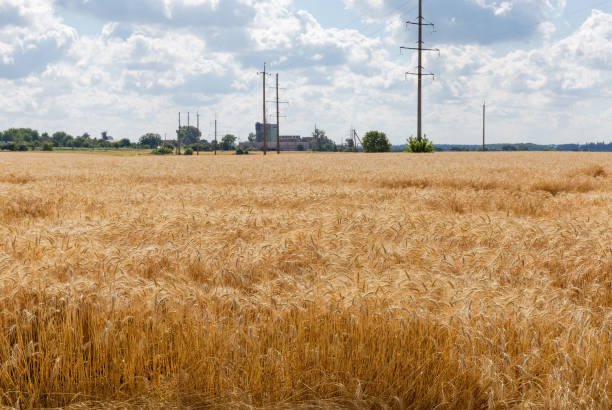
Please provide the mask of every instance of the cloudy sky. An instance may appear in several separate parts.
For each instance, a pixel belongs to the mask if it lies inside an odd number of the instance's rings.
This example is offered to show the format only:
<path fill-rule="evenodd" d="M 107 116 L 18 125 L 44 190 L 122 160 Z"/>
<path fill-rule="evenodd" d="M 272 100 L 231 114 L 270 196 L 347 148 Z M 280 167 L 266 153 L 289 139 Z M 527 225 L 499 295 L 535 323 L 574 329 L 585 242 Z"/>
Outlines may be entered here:
<path fill-rule="evenodd" d="M 416 130 L 416 81 L 403 73 L 416 69 L 416 55 L 400 51 L 400 46 L 415 46 L 416 31 L 404 23 L 417 17 L 417 0 L 0 0 L 0 128 L 30 127 L 49 132 L 63 129 L 77 136 L 87 131 L 94 136 L 107 129 L 115 138 L 128 137 L 134 140 L 146 132 L 174 135 L 178 112 L 200 112 L 204 138 L 213 132 L 212 122 L 216 112 L 221 133 L 234 133 L 243 141 L 261 118 L 261 76 L 257 75 L 267 61 L 271 73 L 280 73 L 281 99 L 291 103 L 282 107 L 281 134 L 308 135 L 316 124 L 339 142 L 353 125 L 361 135 L 371 129 L 384 130 L 394 143 L 401 143 Z M 489 141 L 555 143 L 612 140 L 612 0 L 424 0 L 424 16 L 437 27 L 425 30 L 426 45 L 442 51 L 426 56 L 426 70 L 437 75 L 424 81 L 424 131 L 438 143 L 478 143 L 480 139 L 482 100 L 487 100 Z M 270 120 L 274 119 L 274 106 L 269 104 Z"/>

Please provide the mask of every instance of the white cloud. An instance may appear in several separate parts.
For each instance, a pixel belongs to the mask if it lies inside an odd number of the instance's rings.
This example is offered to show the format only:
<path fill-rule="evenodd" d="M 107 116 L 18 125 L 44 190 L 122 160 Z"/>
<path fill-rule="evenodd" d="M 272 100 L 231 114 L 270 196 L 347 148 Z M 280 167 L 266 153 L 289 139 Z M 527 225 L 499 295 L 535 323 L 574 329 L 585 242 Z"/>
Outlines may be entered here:
<path fill-rule="evenodd" d="M 492 44 L 500 42 L 523 40 L 539 33 L 540 24 L 560 14 L 565 8 L 566 0 L 512 0 L 502 1 L 480 0 L 439 0 L 432 2 L 425 2 L 423 13 L 426 21 L 435 23 L 437 27 L 435 41 L 440 41 L 446 43 L 469 43 Z M 386 21 L 403 22 L 408 19 L 415 21 L 418 14 L 416 3 L 414 7 L 407 7 L 406 2 L 402 0 L 342 0 L 348 8 L 358 11 L 366 18 L 370 19 L 377 18 Z"/>
<path fill-rule="evenodd" d="M 281 74 L 282 98 L 292 103 L 284 110 L 289 117 L 281 127 L 288 133 L 309 133 L 315 122 L 338 141 L 352 124 L 362 131 L 384 129 L 395 143 L 401 143 L 415 126 L 416 99 L 414 81 L 403 77 L 416 63 L 415 56 L 398 56 L 398 47 L 407 43 L 403 23 L 394 17 L 386 36 L 371 38 L 354 28 L 325 27 L 318 21 L 313 10 L 298 10 L 291 0 L 142 0 L 126 1 L 63 0 L 0 0 L 0 85 L 5 91 L 0 99 L 0 121 L 8 125 L 93 134 L 108 128 L 113 136 L 137 137 L 150 130 L 172 135 L 177 111 L 202 111 L 204 130 L 215 111 L 227 130 L 244 138 L 261 117 L 261 77 L 256 76 L 264 61 Z M 440 42 L 441 55 L 428 55 L 424 64 L 437 75 L 435 81 L 425 81 L 425 128 L 439 143 L 477 142 L 480 126 L 480 105 L 485 97 L 490 103 L 491 138 L 510 141 L 529 139 L 546 143 L 574 139 L 580 118 L 603 124 L 592 131 L 609 129 L 609 106 L 600 98 L 612 95 L 612 15 L 596 11 L 575 32 L 559 41 L 551 41 L 554 26 L 547 20 L 564 8 L 565 1 L 508 0 L 495 2 L 482 0 L 441 0 L 431 3 L 427 12 L 456 30 L 441 36 L 442 29 L 427 39 Z M 511 37 L 539 35 L 545 40 L 535 48 L 502 52 L 493 44 L 509 37 L 505 33 L 488 38 L 480 32 L 470 33 L 464 29 L 478 18 L 504 31 L 529 9 L 535 17 Z M 345 0 L 347 7 L 359 9 L 369 18 L 387 16 L 400 3 L 389 0 Z M 99 18 L 102 29 L 95 35 L 78 35 L 62 17 L 64 11 Z M 138 6 L 146 9 L 142 14 L 136 13 Z M 568 111 L 577 119 L 568 120 Z"/>
<path fill-rule="evenodd" d="M 9 78 L 19 78 L 43 70 L 47 62 L 59 59 L 65 51 L 77 37 L 75 30 L 61 23 L 60 19 L 54 16 L 52 5 L 48 0 L 0 0 L 0 77 Z"/>

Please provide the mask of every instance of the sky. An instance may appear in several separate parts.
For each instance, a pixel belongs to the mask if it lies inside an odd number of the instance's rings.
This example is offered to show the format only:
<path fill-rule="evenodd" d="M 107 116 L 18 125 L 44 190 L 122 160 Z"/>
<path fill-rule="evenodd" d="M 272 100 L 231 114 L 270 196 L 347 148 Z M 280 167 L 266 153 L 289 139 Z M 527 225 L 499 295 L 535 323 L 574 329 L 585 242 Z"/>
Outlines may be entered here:
<path fill-rule="evenodd" d="M 417 79 L 404 73 L 416 71 L 416 54 L 399 48 L 416 46 L 416 28 L 405 23 L 416 20 L 419 0 L 0 0 L 0 129 L 27 127 L 51 133 L 62 129 L 73 135 L 108 133 L 117 139 L 126 137 L 135 141 L 148 131 L 175 137 L 178 112 L 190 113 L 191 125 L 199 112 L 203 139 L 212 136 L 216 116 L 220 134 L 232 133 L 244 141 L 262 118 L 262 69 L 265 62 L 271 75 L 279 74 L 281 107 L 281 134 L 308 136 L 316 126 L 338 143 L 346 137 L 353 126 L 361 136 L 370 130 L 382 130 L 395 145 L 416 133 Z M 478 144 L 482 137 L 482 104 L 487 103 L 487 138 L 490 143 L 532 142 L 541 144 L 612 141 L 612 0 L 423 0 L 424 18 L 436 28 L 425 27 L 425 46 L 441 51 L 425 53 L 425 71 L 436 75 L 423 80 L 423 130 L 437 144 Z M 268 121 L 276 122 L 275 104 L 268 103 Z M 267 99 L 274 99 L 274 90 L 269 88 Z M 274 76 L 270 76 L 267 86 L 273 86 Z"/>

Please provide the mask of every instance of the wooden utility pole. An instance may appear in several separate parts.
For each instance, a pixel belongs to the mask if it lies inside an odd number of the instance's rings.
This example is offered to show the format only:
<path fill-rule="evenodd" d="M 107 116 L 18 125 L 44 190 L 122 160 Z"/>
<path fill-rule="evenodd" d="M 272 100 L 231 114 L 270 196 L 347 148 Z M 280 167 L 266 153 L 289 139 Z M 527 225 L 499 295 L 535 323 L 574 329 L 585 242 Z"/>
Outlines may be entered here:
<path fill-rule="evenodd" d="M 263 147 L 264 155 L 267 155 L 267 130 L 266 107 L 266 76 L 271 75 L 266 72 L 266 63 L 264 63 L 264 71 L 257 74 L 262 74 L 263 80 L 263 131 L 264 143 Z"/>
<path fill-rule="evenodd" d="M 422 36 L 423 19 L 422 12 L 422 0 L 419 0 L 418 41 L 418 103 L 418 109 L 417 136 L 420 142 L 422 135 L 422 70 L 423 68 L 422 63 L 422 47 L 423 43 Z"/>
<path fill-rule="evenodd" d="M 279 117 L 280 119 L 279 110 L 279 75 L 277 72 L 276 77 L 276 104 L 277 126 L 277 154 L 280 155 L 280 132 Z"/>
<path fill-rule="evenodd" d="M 483 144 L 482 148 L 483 152 L 486 151 L 486 100 L 483 104 L 483 123 L 482 127 L 483 137 Z"/>
<path fill-rule="evenodd" d="M 214 130 L 215 135 L 214 152 L 215 157 L 217 154 L 217 122 L 216 115 L 215 113 Z"/>
<path fill-rule="evenodd" d="M 180 155 L 180 149 L 181 141 L 180 137 L 181 129 L 181 114 L 179 111 L 179 125 L 177 135 L 177 155 Z"/>
<path fill-rule="evenodd" d="M 424 23 L 424 19 L 422 9 L 422 0 L 419 0 L 419 16 L 417 22 L 407 22 L 407 24 L 418 25 L 418 40 L 417 47 L 402 47 L 399 49 L 418 50 L 418 62 L 417 73 L 407 72 L 406 75 L 416 75 L 418 78 L 418 95 L 417 118 L 417 138 L 420 142 L 423 136 L 422 131 L 422 80 L 423 76 L 435 76 L 431 73 L 424 74 L 423 72 L 422 51 L 440 51 L 437 49 L 432 49 L 424 48 L 423 33 L 423 26 L 429 26 L 433 27 L 434 25 L 430 23 Z"/>
<path fill-rule="evenodd" d="M 200 140 L 200 129 L 199 120 L 200 116 L 198 111 L 197 116 L 197 142 L 196 146 L 197 156 L 199 156 Z"/>

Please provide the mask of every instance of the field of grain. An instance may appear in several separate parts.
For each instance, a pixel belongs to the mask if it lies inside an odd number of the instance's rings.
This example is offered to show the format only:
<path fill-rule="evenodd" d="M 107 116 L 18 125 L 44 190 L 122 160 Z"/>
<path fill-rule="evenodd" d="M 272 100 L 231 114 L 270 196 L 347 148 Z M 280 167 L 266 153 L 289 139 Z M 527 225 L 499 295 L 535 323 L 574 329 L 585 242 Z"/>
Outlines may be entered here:
<path fill-rule="evenodd" d="M 297 408 L 611 408 L 612 376 L 612 154 L 564 153 L 446 153 L 422 156 L 403 154 L 294 154 L 277 156 L 121 157 L 79 154 L 0 154 L 0 405 L 19 407 L 172 408 L 230 407 Z"/>

